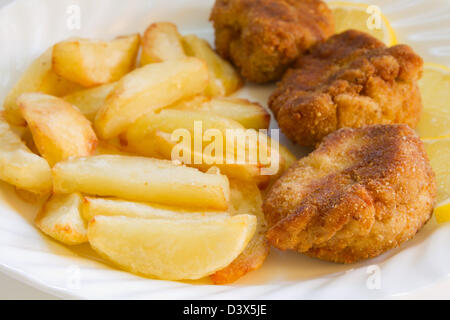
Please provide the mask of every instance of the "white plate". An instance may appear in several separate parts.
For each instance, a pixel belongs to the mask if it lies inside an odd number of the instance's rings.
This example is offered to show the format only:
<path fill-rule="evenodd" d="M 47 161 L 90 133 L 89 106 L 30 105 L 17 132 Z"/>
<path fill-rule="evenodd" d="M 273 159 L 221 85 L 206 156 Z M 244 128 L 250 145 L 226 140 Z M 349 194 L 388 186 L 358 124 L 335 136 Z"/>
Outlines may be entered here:
<path fill-rule="evenodd" d="M 222 298 L 245 299 L 352 298 L 385 298 L 406 293 L 442 280 L 450 274 L 450 225 L 437 226 L 434 219 L 410 242 L 373 260 L 349 266 L 345 266 L 324 262 L 293 253 L 283 253 L 273 249 L 263 268 L 248 275 L 233 285 L 225 286 L 215 286 L 205 281 L 187 283 L 151 280 L 138 277 L 112 268 L 105 264 L 86 246 L 70 249 L 50 240 L 35 229 L 32 222 L 37 209 L 19 200 L 10 186 L 0 183 L 0 269 L 12 277 L 60 297 L 73 298 L 178 299 Z M 0 41 L 3 45 L 0 51 L 0 102 L 30 61 L 56 42 L 72 36 L 111 38 L 118 35 L 143 31 L 150 22 L 167 20 L 176 23 L 183 33 L 194 33 L 212 40 L 213 34 L 208 19 L 213 0 L 44 0 L 19 0 L 5 6 L 0 12 Z M 392 1 L 375 1 L 391 20 L 398 33 L 400 41 L 409 43 L 428 61 L 450 65 L 450 3 L 445 0 L 404 0 Z M 265 104 L 272 87 L 254 86 L 243 90 L 238 94 Z M 69 18 L 78 11 L 78 7 L 81 11 L 81 29 L 69 29 L 77 21 Z"/>

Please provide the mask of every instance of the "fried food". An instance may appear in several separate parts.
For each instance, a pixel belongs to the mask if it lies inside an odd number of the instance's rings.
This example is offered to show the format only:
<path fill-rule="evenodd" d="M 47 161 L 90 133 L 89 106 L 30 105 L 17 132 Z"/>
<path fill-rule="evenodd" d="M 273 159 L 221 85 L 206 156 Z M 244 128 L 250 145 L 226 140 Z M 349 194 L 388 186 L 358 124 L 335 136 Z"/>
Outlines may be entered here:
<path fill-rule="evenodd" d="M 272 245 L 283 250 L 295 250 L 310 256 L 339 263 L 351 263 L 364 259 L 375 257 L 390 249 L 394 248 L 413 237 L 431 217 L 436 193 L 436 185 L 435 178 L 421 141 L 410 127 L 403 124 L 367 126 L 359 129 L 344 128 L 328 136 L 313 153 L 294 164 L 273 186 L 265 198 L 263 209 L 269 225 L 267 236 Z"/>
<path fill-rule="evenodd" d="M 69 103 L 59 98 L 44 94 L 38 93 L 25 93 L 17 98 L 17 103 L 29 127 L 32 134 L 33 140 L 39 152 L 48 162 L 52 166 L 58 162 L 73 157 L 89 156 L 94 154 L 98 141 L 89 121 L 85 118 L 77 108 Z"/>
<path fill-rule="evenodd" d="M 210 19 L 214 24 L 216 38 L 215 43 L 218 53 L 226 59 L 232 61 L 246 79 L 258 83 L 270 82 L 280 79 L 284 72 L 304 51 L 308 49 L 318 41 L 325 39 L 334 32 L 333 16 L 325 3 L 319 0 L 217 0 L 213 9 Z"/>
<path fill-rule="evenodd" d="M 114 217 L 98 216 L 89 222 L 88 229 L 88 238 L 92 248 L 102 256 L 114 263 L 123 269 L 138 274 L 168 280 L 199 279 L 212 274 L 228 265 L 243 252 L 256 231 L 257 220 L 255 216 L 246 214 L 229 217 L 222 217 L 195 219 L 190 218 L 176 220 L 170 219 L 150 219 L 134 218 L 118 216 Z"/>
<path fill-rule="evenodd" d="M 110 41 L 89 40 L 85 39 L 63 41 L 54 45 L 52 56 L 52 68 L 57 75 L 63 78 L 86 87 L 94 87 L 100 85 L 117 81 L 135 68 L 137 58 L 140 46 L 140 34 L 135 34 L 128 36 L 122 36 Z"/>
<path fill-rule="evenodd" d="M 35 222 L 36 226 L 43 232 L 54 239 L 67 245 L 78 245 L 88 241 L 87 234 L 87 225 L 84 221 L 81 215 L 82 197 L 79 193 L 73 193 L 75 194 L 59 195 L 53 195 L 44 205 L 36 217 Z"/>
<path fill-rule="evenodd" d="M 358 31 L 351 30 L 334 36 L 313 48 L 310 53 L 300 58 L 293 69 L 288 71 L 269 100 L 269 104 L 283 132 L 291 139 L 301 145 L 307 146 L 314 145 L 331 132 L 343 127 L 351 127 L 356 128 L 373 124 L 405 123 L 413 128 L 417 125 L 422 107 L 421 97 L 417 82 L 421 78 L 423 63 L 422 59 L 407 45 L 399 45 L 388 48 L 381 42 L 369 35 Z"/>
<path fill-rule="evenodd" d="M 43 158 L 33 153 L 13 130 L 9 124 L 0 116 L 0 180 L 4 181 L 20 189 L 39 194 L 46 194 L 50 192 L 52 188 L 52 176 L 50 167 L 47 161 Z"/>
<path fill-rule="evenodd" d="M 73 158 L 57 164 L 52 168 L 53 178 L 53 192 L 59 194 L 64 194 L 77 192 L 92 195 L 117 197 L 126 200 L 157 203 L 164 205 L 170 205 L 191 208 L 199 208 L 223 211 L 228 209 L 229 195 L 229 182 L 226 176 L 201 172 L 196 169 L 180 166 L 168 161 L 139 157 L 115 155 L 103 155 L 99 156 Z"/>

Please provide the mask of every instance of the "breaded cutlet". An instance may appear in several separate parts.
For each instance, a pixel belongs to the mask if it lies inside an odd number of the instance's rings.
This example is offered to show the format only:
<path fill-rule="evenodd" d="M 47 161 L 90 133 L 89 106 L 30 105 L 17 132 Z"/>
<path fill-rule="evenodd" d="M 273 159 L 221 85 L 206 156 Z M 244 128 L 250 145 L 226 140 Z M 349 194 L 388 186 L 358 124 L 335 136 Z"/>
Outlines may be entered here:
<path fill-rule="evenodd" d="M 405 124 L 393 125 L 374 125 L 356 129 L 347 128 L 341 129 L 327 136 L 315 151 L 295 164 L 271 187 L 265 198 L 263 208 L 269 227 L 267 236 L 271 245 L 282 250 L 294 250 L 309 256 L 340 263 L 352 263 L 361 260 L 375 257 L 390 249 L 394 248 L 413 237 L 431 217 L 436 191 L 435 177 L 421 141 L 414 131 Z"/>
<path fill-rule="evenodd" d="M 331 12 L 325 3 L 319 0 L 216 0 L 210 19 L 214 23 L 216 49 L 220 55 L 233 63 L 247 80 L 258 83 L 264 83 L 279 80 L 288 67 L 305 51 L 317 42 L 327 38 L 334 33 L 334 20 Z"/>
<path fill-rule="evenodd" d="M 374 37 L 362 32 L 352 30 L 333 36 L 312 48 L 310 53 L 300 57 L 293 68 L 288 71 L 269 100 L 269 104 L 283 132 L 292 140 L 300 145 L 311 146 L 316 144 L 327 135 L 340 128 L 347 127 L 358 128 L 366 125 L 377 124 L 404 123 L 413 128 L 417 125 L 422 109 L 421 95 L 417 83 L 422 74 L 423 60 L 408 45 L 398 45 L 388 48 Z"/>

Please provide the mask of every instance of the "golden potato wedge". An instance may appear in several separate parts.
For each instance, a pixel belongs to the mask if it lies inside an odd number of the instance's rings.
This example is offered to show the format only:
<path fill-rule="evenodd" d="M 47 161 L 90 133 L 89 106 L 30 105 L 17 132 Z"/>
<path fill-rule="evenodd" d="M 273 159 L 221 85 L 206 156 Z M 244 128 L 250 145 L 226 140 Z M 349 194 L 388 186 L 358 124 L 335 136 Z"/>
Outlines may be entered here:
<path fill-rule="evenodd" d="M 31 64 L 26 70 L 7 96 L 4 102 L 4 117 L 11 125 L 23 126 L 26 124 L 16 103 L 17 98 L 23 93 L 34 92 L 40 92 L 60 97 L 82 89 L 83 87 L 60 77 L 52 69 L 52 47 L 34 61 Z"/>
<path fill-rule="evenodd" d="M 44 194 L 50 192 L 52 188 L 52 176 L 50 167 L 47 161 L 39 156 L 31 152 L 17 135 L 12 130 L 8 123 L 4 119 L 0 117 L 0 179 L 13 185 L 20 189 L 24 189 L 31 192 Z"/>
<path fill-rule="evenodd" d="M 190 100 L 177 102 L 168 108 L 173 109 L 191 111 L 198 111 L 207 112 L 231 119 L 238 122 L 246 128 L 258 130 L 261 129 L 268 129 L 269 127 L 271 117 L 268 111 L 258 103 L 253 103 L 246 99 L 234 98 L 215 98 L 209 99 L 203 96 L 198 96 Z"/>
<path fill-rule="evenodd" d="M 21 139 L 30 150 L 34 153 L 38 155 L 40 155 L 39 151 L 36 146 L 30 129 L 27 125 L 27 127 L 21 127 L 25 129 L 24 132 L 24 133 L 21 137 Z"/>
<path fill-rule="evenodd" d="M 83 201 L 82 212 L 83 217 L 87 222 L 98 216 L 123 216 L 135 218 L 156 219 L 199 219 L 215 217 L 227 217 L 231 215 L 225 211 L 207 211 L 201 212 L 172 207 L 165 206 L 154 204 L 139 203 L 116 199 L 97 198 L 89 197 L 84 197 Z"/>
<path fill-rule="evenodd" d="M 134 124 L 133 123 L 122 137 L 122 143 L 127 144 L 127 150 L 143 155 L 153 157 L 161 157 L 166 158 L 166 154 L 162 155 L 159 152 L 159 145 L 155 142 L 154 137 L 155 131 L 160 131 L 172 134 L 176 129 L 184 129 L 188 130 L 192 138 L 194 137 L 195 121 L 201 122 L 202 132 L 198 135 L 201 140 L 204 132 L 209 129 L 219 130 L 225 138 L 227 129 L 244 129 L 242 125 L 232 120 L 203 112 L 187 111 L 180 110 L 164 109 L 159 114 L 149 113 L 141 117 Z"/>
<path fill-rule="evenodd" d="M 97 143 L 97 138 L 93 130 L 89 121 L 82 115 L 78 109 L 69 103 L 59 98 L 39 93 L 27 93 L 20 96 L 17 101 L 20 109 L 30 128 L 36 146 L 42 156 L 48 161 L 51 166 L 58 162 L 66 159 L 70 157 L 88 156 L 94 154 Z"/>
<path fill-rule="evenodd" d="M 279 148 L 280 156 L 284 161 L 284 167 L 282 171 L 284 172 L 286 170 L 291 166 L 297 161 L 297 157 L 285 146 L 281 144 L 279 144 Z"/>
<path fill-rule="evenodd" d="M 137 155 L 127 151 L 122 147 L 121 147 L 119 143 L 113 140 L 111 141 L 104 141 L 100 140 L 97 146 L 95 153 L 95 155 L 119 155 L 130 156 Z"/>
<path fill-rule="evenodd" d="M 87 119 L 93 122 L 98 111 L 102 107 L 105 102 L 107 97 L 113 90 L 117 82 L 113 82 L 89 89 L 81 90 L 63 97 L 64 100 L 76 106 Z"/>
<path fill-rule="evenodd" d="M 157 146 L 158 154 L 160 156 L 164 159 L 171 160 L 178 160 L 182 163 L 199 169 L 204 172 L 206 172 L 212 167 L 217 167 L 221 173 L 231 178 L 246 180 L 257 180 L 260 175 L 260 165 L 257 163 L 252 164 L 240 163 L 225 163 L 226 156 L 222 157 L 219 157 L 205 153 L 198 154 L 194 149 L 188 149 L 181 145 L 180 144 L 178 152 L 183 155 L 178 158 L 172 159 L 172 152 L 177 145 L 178 144 L 171 139 L 171 135 L 165 132 L 157 131 L 154 135 L 153 143 Z M 190 160 L 187 164 L 183 161 L 186 156 Z M 202 159 L 201 163 L 195 163 L 194 159 Z"/>
<path fill-rule="evenodd" d="M 269 183 L 260 184 L 259 187 L 264 190 L 265 194 L 275 182 L 285 173 L 287 169 L 294 164 L 297 160 L 296 156 L 291 153 L 288 148 L 284 146 L 281 144 L 279 144 L 279 151 L 280 157 L 279 166 L 279 170 L 276 174 L 271 176 L 269 181 L 267 182 Z"/>
<path fill-rule="evenodd" d="M 203 60 L 207 63 L 210 77 L 209 84 L 205 92 L 207 96 L 227 96 L 235 92 L 243 85 L 243 81 L 231 64 L 219 56 L 211 47 L 208 42 L 193 35 L 187 35 L 182 38 L 183 47 L 187 55 L 196 57 Z"/>
<path fill-rule="evenodd" d="M 245 248 L 255 232 L 256 226 L 256 218 L 251 215 L 239 215 L 233 217 L 221 218 L 187 219 L 176 220 L 170 219 L 144 219 L 138 218 L 98 216 L 89 222 L 88 233 L 89 242 L 94 250 L 123 269 L 134 273 L 166 280 L 172 280 L 199 279 L 209 275 L 225 267 L 239 255 Z"/>
<path fill-rule="evenodd" d="M 36 205 L 45 201 L 49 198 L 51 194 L 50 193 L 46 193 L 42 194 L 31 192 L 27 190 L 22 189 L 15 187 L 15 192 L 18 197 L 22 200 L 28 203 Z"/>
<path fill-rule="evenodd" d="M 269 253 L 270 247 L 265 235 L 267 231 L 267 225 L 262 208 L 262 199 L 260 191 L 255 183 L 231 179 L 230 181 L 231 199 L 230 211 L 232 215 L 251 214 L 257 218 L 257 224 L 256 231 L 254 235 L 243 252 L 231 263 L 226 267 L 218 271 L 211 275 L 211 280 L 216 284 L 226 284 L 234 282 L 249 272 L 259 269 L 263 264 Z"/>
<path fill-rule="evenodd" d="M 110 41 L 100 41 L 83 39 L 63 41 L 53 46 L 52 64 L 53 69 L 57 75 L 86 87 L 91 87 L 116 81 L 135 68 L 140 44 L 140 37 L 138 33 L 134 35 L 119 37 Z"/>
<path fill-rule="evenodd" d="M 115 155 L 104 155 L 72 159 L 57 164 L 53 167 L 54 193 L 67 193 L 80 192 L 92 195 L 105 196 L 111 196 L 133 201 L 152 202 L 167 205 L 179 206 L 217 210 L 227 210 L 229 197 L 229 186 L 227 177 L 222 175 L 202 173 L 196 169 L 176 165 L 169 161 L 146 158 Z"/>
<path fill-rule="evenodd" d="M 87 225 L 84 221 L 81 215 L 82 195 L 75 193 L 74 194 L 62 195 L 53 195 L 43 207 L 36 217 L 35 222 L 36 226 L 43 232 L 49 236 L 67 245 L 78 245 L 87 242 Z"/>
<path fill-rule="evenodd" d="M 156 111 L 181 99 L 198 94 L 204 90 L 208 81 L 208 74 L 206 65 L 200 60 L 195 58 L 186 58 L 178 60 L 151 64 L 135 70 L 120 80 L 117 85 L 107 99 L 104 105 L 99 111 L 96 118 L 95 125 L 96 130 L 100 138 L 105 139 L 110 139 L 115 137 L 125 130 L 141 116 L 152 111 Z"/>
<path fill-rule="evenodd" d="M 162 62 L 172 60 L 181 59 L 186 57 L 182 43 L 182 38 L 178 31 L 177 26 L 169 22 L 152 23 L 145 31 L 142 41 L 142 46 L 141 65 L 143 66 L 152 63 Z"/>

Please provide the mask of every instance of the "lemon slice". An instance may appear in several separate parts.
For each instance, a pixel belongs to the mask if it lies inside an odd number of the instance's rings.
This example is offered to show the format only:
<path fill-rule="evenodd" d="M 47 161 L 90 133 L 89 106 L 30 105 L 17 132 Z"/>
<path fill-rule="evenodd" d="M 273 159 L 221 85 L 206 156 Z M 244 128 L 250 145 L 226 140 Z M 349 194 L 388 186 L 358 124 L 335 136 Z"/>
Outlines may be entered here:
<path fill-rule="evenodd" d="M 419 135 L 424 139 L 436 139 L 450 136 L 450 68 L 445 66 L 432 63 L 426 63 L 424 66 L 424 71 L 423 76 L 419 83 L 421 91 L 424 108 L 422 114 L 421 119 L 416 129 Z"/>
<path fill-rule="evenodd" d="M 436 175 L 437 185 L 437 205 L 435 208 L 435 213 L 437 220 L 441 223 L 446 221 L 450 221 L 450 138 L 445 139 L 425 140 L 424 141 L 425 148 L 430 160 L 433 169 Z"/>
<path fill-rule="evenodd" d="M 349 29 L 353 29 L 365 32 L 384 42 L 386 45 L 391 46 L 396 44 L 397 40 L 394 29 L 391 26 L 387 18 L 380 11 L 379 7 L 360 3 L 342 2 L 338 1 L 328 3 L 328 5 L 333 12 L 335 20 L 336 33 L 340 33 Z"/>
<path fill-rule="evenodd" d="M 450 221 L 450 200 L 444 204 L 441 205 L 436 207 L 434 213 L 435 211 L 435 216 L 438 223 L 444 223 Z"/>

